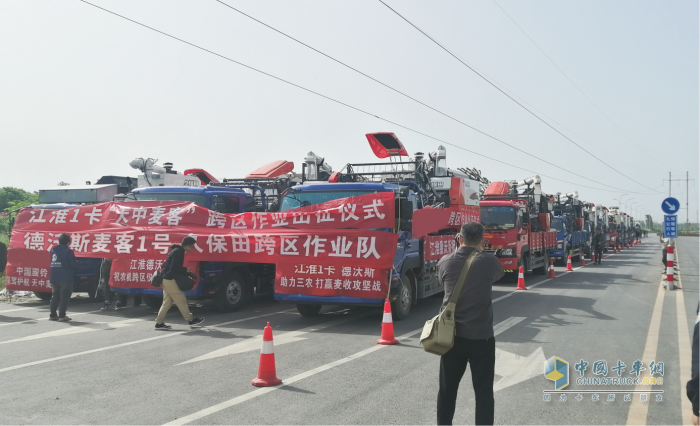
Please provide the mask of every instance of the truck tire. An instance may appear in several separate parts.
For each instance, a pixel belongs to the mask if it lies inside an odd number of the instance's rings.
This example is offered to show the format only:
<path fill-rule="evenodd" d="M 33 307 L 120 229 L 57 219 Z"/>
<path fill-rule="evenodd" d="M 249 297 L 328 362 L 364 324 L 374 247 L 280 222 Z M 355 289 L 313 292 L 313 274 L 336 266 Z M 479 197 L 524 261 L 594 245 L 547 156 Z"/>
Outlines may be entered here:
<path fill-rule="evenodd" d="M 544 262 L 543 266 L 533 269 L 533 272 L 537 274 L 538 275 L 546 275 L 549 265 L 549 258 L 546 252 L 545 251 L 544 258 Z"/>
<path fill-rule="evenodd" d="M 393 320 L 403 320 L 409 317 L 413 298 L 412 289 L 412 283 L 409 277 L 405 272 L 401 276 L 399 284 L 398 298 L 391 305 Z"/>
<path fill-rule="evenodd" d="M 322 304 L 297 304 L 297 309 L 300 314 L 305 317 L 312 317 L 318 315 L 322 307 Z"/>
<path fill-rule="evenodd" d="M 163 297 L 162 296 L 150 295 L 144 295 L 143 298 L 143 302 L 149 307 L 153 309 L 159 309 L 162 305 L 163 301 Z"/>
<path fill-rule="evenodd" d="M 50 301 L 50 300 L 52 296 L 52 292 L 34 292 L 35 296 L 41 300 L 46 302 Z"/>
<path fill-rule="evenodd" d="M 240 308 L 246 304 L 250 295 L 250 286 L 246 278 L 240 273 L 232 270 L 225 278 L 224 282 L 220 285 L 215 297 L 215 304 L 218 310 L 224 312 L 231 312 Z"/>

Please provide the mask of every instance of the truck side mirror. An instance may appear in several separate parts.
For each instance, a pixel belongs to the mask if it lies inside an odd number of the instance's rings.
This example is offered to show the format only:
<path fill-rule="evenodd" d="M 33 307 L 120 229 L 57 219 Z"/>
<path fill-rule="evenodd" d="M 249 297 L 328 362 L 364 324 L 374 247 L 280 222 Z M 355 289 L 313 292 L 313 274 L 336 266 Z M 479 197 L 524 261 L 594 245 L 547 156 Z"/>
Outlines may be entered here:
<path fill-rule="evenodd" d="M 412 222 L 410 222 L 402 217 L 401 221 L 400 219 L 399 230 L 402 231 L 408 232 L 412 231 Z"/>

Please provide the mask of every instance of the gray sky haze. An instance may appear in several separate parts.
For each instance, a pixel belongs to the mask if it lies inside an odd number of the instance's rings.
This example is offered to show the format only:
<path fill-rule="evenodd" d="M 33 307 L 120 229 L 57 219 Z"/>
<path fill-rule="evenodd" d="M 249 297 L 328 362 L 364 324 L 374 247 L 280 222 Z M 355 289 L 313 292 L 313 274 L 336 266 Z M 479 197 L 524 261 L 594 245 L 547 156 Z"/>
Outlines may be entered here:
<path fill-rule="evenodd" d="M 378 84 L 212 0 L 93 1 L 95 4 L 230 58 L 427 135 L 543 175 L 543 190 L 548 193 L 579 191 L 581 199 L 610 206 L 625 192 L 629 213 L 650 211 L 660 221 L 660 202 L 668 194 L 668 171 L 678 180 L 690 172 L 690 216 L 694 222 L 698 208 L 699 83 L 698 5 L 697 1 L 552 1 L 546 0 L 384 1 L 572 140 L 631 179 L 602 164 L 513 102 L 376 0 L 330 1 L 225 1 L 232 6 L 461 121 L 566 170 L 562 170 L 511 149 Z M 177 170 L 202 167 L 217 177 L 240 177 L 275 159 L 294 161 L 298 171 L 308 150 L 316 152 L 337 170 L 349 162 L 376 161 L 363 134 L 375 131 L 394 131 L 410 152 L 431 152 L 442 143 L 284 83 L 155 32 L 77 0 L 1 0 L 0 11 L 0 185 L 35 190 L 64 181 L 76 185 L 107 175 L 138 175 L 127 163 L 138 156 L 173 162 Z M 448 167 L 477 167 L 492 181 L 527 178 L 533 174 L 447 145 Z M 522 32 L 508 14 L 581 90 L 577 89 Z M 685 183 L 673 182 L 672 190 L 685 208 Z"/>

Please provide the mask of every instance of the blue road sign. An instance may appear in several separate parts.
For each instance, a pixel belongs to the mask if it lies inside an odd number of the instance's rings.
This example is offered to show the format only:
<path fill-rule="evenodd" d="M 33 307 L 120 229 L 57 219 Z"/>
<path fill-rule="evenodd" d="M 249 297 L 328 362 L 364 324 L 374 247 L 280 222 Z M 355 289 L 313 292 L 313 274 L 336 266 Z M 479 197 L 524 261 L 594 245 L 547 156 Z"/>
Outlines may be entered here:
<path fill-rule="evenodd" d="M 677 215 L 664 215 L 664 238 L 677 238 Z"/>
<path fill-rule="evenodd" d="M 680 203 L 677 199 L 672 197 L 667 197 L 662 203 L 661 207 L 663 212 L 669 215 L 673 215 L 678 213 L 680 208 Z"/>

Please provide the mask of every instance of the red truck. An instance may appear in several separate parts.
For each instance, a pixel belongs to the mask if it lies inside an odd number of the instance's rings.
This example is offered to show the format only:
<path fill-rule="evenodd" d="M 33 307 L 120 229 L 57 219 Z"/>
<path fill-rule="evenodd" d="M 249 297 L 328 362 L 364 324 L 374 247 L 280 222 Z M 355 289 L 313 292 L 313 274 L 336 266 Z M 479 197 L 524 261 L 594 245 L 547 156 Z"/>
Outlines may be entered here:
<path fill-rule="evenodd" d="M 541 180 L 538 175 L 519 182 L 494 182 L 489 185 L 480 201 L 481 221 L 485 228 L 485 250 L 495 254 L 506 272 L 516 276 L 521 265 L 526 273 L 530 270 L 538 274 L 546 274 L 549 263 L 548 250 L 556 248 L 557 242 L 557 231 L 550 231 L 552 200 L 541 192 Z"/>

